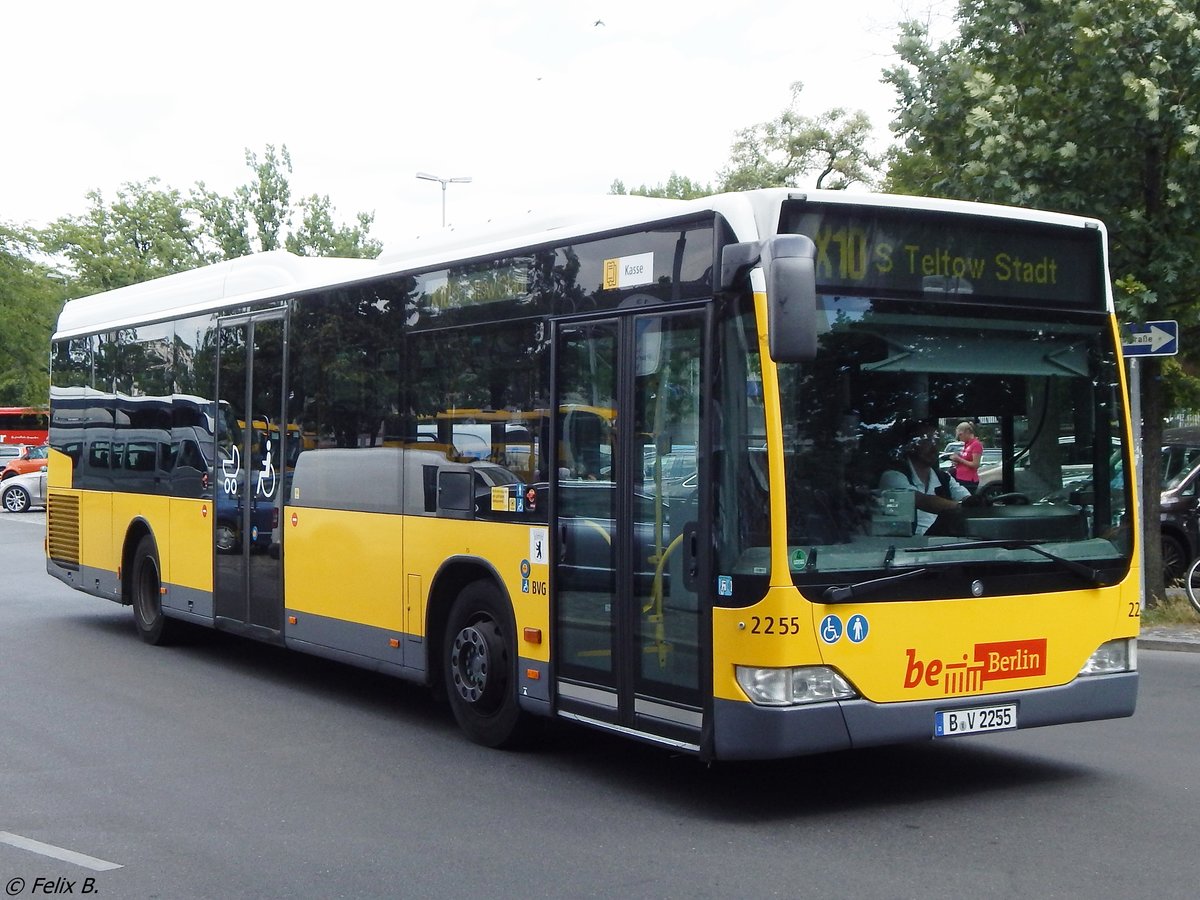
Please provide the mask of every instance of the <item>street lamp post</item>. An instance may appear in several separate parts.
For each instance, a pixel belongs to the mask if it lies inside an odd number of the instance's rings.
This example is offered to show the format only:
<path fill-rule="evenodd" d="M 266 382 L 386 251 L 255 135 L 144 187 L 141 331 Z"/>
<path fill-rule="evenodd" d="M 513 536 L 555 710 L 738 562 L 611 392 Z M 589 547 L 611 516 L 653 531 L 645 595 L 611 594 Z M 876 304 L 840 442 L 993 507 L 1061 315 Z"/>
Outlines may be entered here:
<path fill-rule="evenodd" d="M 473 179 L 469 176 L 465 176 L 445 178 L 433 174 L 422 172 L 418 172 L 415 176 L 419 179 L 435 181 L 440 183 L 442 191 L 442 226 L 445 227 L 446 223 L 446 191 L 448 183 L 470 183 Z"/>

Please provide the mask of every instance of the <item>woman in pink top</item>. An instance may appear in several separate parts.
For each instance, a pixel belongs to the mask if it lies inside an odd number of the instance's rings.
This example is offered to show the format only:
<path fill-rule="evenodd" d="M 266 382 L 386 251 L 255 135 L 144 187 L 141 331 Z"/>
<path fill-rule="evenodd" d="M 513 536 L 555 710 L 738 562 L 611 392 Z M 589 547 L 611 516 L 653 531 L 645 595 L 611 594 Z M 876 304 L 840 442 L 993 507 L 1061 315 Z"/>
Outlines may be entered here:
<path fill-rule="evenodd" d="M 956 429 L 956 439 L 963 444 L 962 451 L 950 454 L 950 460 L 954 463 L 953 472 L 955 479 L 974 495 L 979 485 L 979 471 L 983 448 L 974 431 L 973 425 L 969 422 L 961 422 Z"/>

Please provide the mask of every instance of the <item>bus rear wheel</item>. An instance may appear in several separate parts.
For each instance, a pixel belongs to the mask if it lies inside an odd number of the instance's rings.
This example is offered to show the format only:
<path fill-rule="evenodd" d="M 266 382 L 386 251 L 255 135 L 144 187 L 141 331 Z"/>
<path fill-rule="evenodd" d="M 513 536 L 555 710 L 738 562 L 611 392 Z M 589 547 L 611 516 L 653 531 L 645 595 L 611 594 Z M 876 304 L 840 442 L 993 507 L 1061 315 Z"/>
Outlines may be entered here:
<path fill-rule="evenodd" d="M 442 656 L 445 687 L 453 714 L 459 726 L 472 741 L 490 747 L 506 747 L 514 745 L 520 737 L 522 717 L 516 694 L 516 661 L 512 628 L 505 604 L 498 590 L 487 581 L 476 581 L 466 586 L 454 601 L 450 611 Z"/>
<path fill-rule="evenodd" d="M 143 641 L 152 645 L 160 645 L 168 642 L 174 633 L 176 624 L 163 614 L 161 600 L 161 577 L 158 557 L 154 539 L 148 534 L 141 538 L 134 553 L 131 571 L 131 599 L 136 627 Z"/>

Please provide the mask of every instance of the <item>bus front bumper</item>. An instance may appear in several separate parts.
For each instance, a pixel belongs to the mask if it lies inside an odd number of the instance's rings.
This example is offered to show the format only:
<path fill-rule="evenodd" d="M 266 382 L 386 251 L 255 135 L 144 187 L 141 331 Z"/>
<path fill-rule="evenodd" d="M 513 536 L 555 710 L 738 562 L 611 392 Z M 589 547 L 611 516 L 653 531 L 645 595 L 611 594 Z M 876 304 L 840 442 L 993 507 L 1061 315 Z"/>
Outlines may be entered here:
<path fill-rule="evenodd" d="M 840 750 L 934 739 L 935 712 L 1005 704 L 1017 705 L 1017 729 L 1132 716 L 1136 705 L 1138 677 L 1137 671 L 1114 674 L 1081 676 L 1066 685 L 1010 693 L 953 697 L 934 701 L 879 703 L 858 699 L 788 707 L 757 706 L 750 703 L 715 699 L 713 711 L 713 758 L 731 760 L 784 758 Z"/>

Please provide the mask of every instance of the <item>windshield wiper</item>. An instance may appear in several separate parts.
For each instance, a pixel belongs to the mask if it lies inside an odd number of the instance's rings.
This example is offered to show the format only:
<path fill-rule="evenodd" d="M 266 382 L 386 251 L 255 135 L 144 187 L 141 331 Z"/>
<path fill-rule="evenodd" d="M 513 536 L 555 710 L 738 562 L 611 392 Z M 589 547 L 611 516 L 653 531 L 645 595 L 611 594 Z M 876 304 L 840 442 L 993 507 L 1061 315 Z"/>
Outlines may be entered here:
<path fill-rule="evenodd" d="M 1012 539 L 966 541 L 946 544 L 938 544 L 920 548 L 905 548 L 904 552 L 922 553 L 993 547 L 1008 550 L 1028 550 L 1058 564 L 1067 570 L 1085 579 L 1092 585 L 1098 587 L 1107 585 L 1098 569 L 1049 552 L 1033 541 Z"/>
<path fill-rule="evenodd" d="M 896 583 L 925 575 L 929 568 L 920 568 L 892 575 L 848 585 L 828 587 L 822 594 L 826 601 L 832 603 L 846 602 L 877 591 Z"/>

